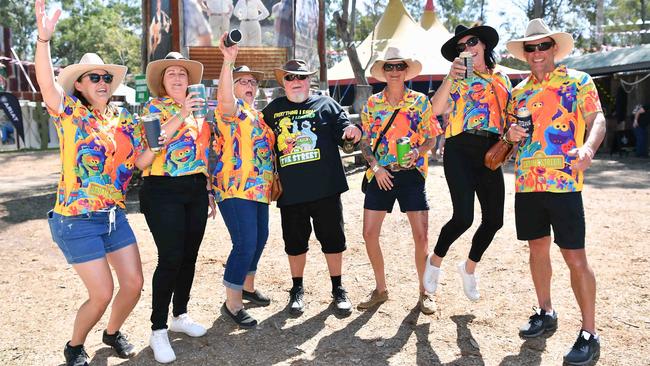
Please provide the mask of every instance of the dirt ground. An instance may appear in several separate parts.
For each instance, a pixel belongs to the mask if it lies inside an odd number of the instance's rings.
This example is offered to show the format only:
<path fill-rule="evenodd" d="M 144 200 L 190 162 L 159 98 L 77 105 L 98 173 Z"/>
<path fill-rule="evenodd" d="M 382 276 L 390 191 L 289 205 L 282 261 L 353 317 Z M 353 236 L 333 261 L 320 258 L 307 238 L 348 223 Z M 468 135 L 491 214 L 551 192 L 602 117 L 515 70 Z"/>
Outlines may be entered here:
<path fill-rule="evenodd" d="M 455 264 L 468 253 L 469 243 L 481 217 L 477 204 L 474 226 L 454 244 L 442 266 L 445 273 L 437 295 L 438 313 L 428 317 L 417 311 L 417 284 L 413 258 L 413 246 L 405 215 L 396 212 L 386 218 L 381 239 L 386 262 L 390 300 L 378 308 L 339 319 L 333 312 L 330 295 L 330 285 L 323 256 L 314 240 L 309 254 L 305 279 L 307 308 L 303 317 L 289 318 L 286 308 L 291 281 L 282 243 L 278 208 L 271 207 L 270 237 L 258 269 L 257 286 L 274 300 L 268 308 L 252 308 L 249 312 L 261 322 L 256 329 L 242 332 L 218 313 L 225 296 L 221 280 L 230 246 L 229 236 L 220 216 L 209 222 L 200 252 L 189 310 L 193 318 L 210 328 L 206 336 L 195 339 L 171 332 L 178 365 L 493 365 L 560 365 L 564 351 L 573 343 L 580 325 L 579 311 L 570 288 L 568 271 L 556 246 L 552 250 L 554 270 L 553 303 L 560 316 L 559 329 L 550 337 L 524 341 L 517 336 L 517 327 L 527 320 L 536 301 L 527 263 L 527 245 L 515 239 L 512 165 L 506 168 L 505 222 L 479 266 L 482 300 L 472 304 L 464 297 Z M 86 296 L 82 283 L 52 241 L 44 215 L 53 206 L 55 186 L 58 176 L 58 151 L 0 154 L 0 289 L 0 365 L 60 365 L 63 361 L 62 348 L 70 336 L 75 312 Z M 599 365 L 650 365 L 650 284 L 647 278 L 650 253 L 650 161 L 631 158 L 615 159 L 602 154 L 588 173 L 583 195 L 587 221 L 587 251 L 598 280 L 597 327 L 603 341 Z M 156 262 L 156 250 L 142 214 L 138 212 L 137 194 L 131 191 L 128 202 L 129 218 L 138 239 L 146 282 L 140 302 L 122 329 L 139 350 L 135 357 L 127 361 L 118 358 L 100 340 L 107 319 L 105 315 L 85 342 L 93 365 L 156 365 L 148 345 L 151 279 Z M 344 284 L 356 305 L 372 290 L 374 282 L 361 235 L 362 195 L 359 189 L 361 173 L 349 174 L 350 191 L 343 195 L 348 249 L 344 256 Z M 451 204 L 441 164 L 433 162 L 426 185 L 431 206 L 429 224 L 430 244 L 434 245 L 441 227 L 451 216 Z"/>

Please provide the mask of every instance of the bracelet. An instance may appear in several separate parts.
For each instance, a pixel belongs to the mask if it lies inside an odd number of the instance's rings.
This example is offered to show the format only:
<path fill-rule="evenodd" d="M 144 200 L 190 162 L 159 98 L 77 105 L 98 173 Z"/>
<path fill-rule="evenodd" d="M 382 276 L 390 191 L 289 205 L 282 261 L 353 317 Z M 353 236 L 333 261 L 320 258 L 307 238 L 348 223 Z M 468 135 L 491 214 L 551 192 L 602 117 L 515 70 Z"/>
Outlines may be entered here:
<path fill-rule="evenodd" d="M 507 136 L 507 132 L 504 132 L 504 133 L 502 137 L 503 141 L 507 143 L 508 144 L 513 145 L 513 142 L 508 139 Z"/>
<path fill-rule="evenodd" d="M 43 43 L 47 43 L 51 40 L 50 39 L 44 40 L 46 39 L 39 38 L 41 37 L 37 35 L 37 41 Z"/>
<path fill-rule="evenodd" d="M 378 163 L 374 165 L 371 169 L 373 172 L 374 173 L 376 174 L 378 171 L 380 167 Z"/>
<path fill-rule="evenodd" d="M 452 84 L 454 79 L 452 78 L 454 77 L 452 77 L 448 74 L 443 78 L 443 82 L 447 80 L 451 82 Z"/>

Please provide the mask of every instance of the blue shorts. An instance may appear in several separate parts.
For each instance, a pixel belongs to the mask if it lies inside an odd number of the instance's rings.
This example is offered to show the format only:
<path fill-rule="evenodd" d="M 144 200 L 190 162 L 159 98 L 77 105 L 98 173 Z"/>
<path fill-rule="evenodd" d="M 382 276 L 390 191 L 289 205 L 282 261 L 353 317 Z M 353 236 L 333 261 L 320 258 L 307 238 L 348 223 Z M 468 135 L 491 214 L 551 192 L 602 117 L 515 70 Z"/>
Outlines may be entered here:
<path fill-rule="evenodd" d="M 115 212 L 114 223 L 110 225 L 110 213 L 106 211 L 93 212 L 72 216 L 64 216 L 52 211 L 48 212 L 48 222 L 53 240 L 56 242 L 69 264 L 78 264 L 105 257 L 107 253 L 113 252 L 132 244 L 136 244 L 136 239 L 126 217 L 124 210 L 116 208 Z"/>
<path fill-rule="evenodd" d="M 376 211 L 384 211 L 391 212 L 396 200 L 399 202 L 401 212 L 420 211 L 427 211 L 429 208 L 426 197 L 425 184 L 425 180 L 419 171 L 415 169 L 409 170 L 402 170 L 394 172 L 391 171 L 393 186 L 391 190 L 387 191 L 380 189 L 375 178 L 369 182 L 365 196 L 364 205 L 364 209 Z"/>

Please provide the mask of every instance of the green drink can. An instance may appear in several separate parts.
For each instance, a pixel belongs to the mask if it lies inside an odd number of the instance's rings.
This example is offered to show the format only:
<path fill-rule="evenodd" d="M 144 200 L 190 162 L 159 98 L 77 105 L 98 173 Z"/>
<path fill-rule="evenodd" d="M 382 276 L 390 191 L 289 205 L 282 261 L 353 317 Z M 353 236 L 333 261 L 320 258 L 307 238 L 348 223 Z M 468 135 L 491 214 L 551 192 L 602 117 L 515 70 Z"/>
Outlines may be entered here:
<path fill-rule="evenodd" d="M 410 139 L 409 137 L 402 137 L 396 140 L 397 159 L 397 163 L 402 167 L 406 167 L 408 164 L 410 159 L 406 156 L 409 152 L 411 150 Z"/>
<path fill-rule="evenodd" d="M 205 118 L 208 113 L 207 102 L 206 87 L 202 84 L 194 84 L 188 86 L 188 94 L 194 92 L 198 94 L 194 98 L 200 98 L 204 100 L 203 105 L 197 109 L 193 111 L 194 118 Z"/>

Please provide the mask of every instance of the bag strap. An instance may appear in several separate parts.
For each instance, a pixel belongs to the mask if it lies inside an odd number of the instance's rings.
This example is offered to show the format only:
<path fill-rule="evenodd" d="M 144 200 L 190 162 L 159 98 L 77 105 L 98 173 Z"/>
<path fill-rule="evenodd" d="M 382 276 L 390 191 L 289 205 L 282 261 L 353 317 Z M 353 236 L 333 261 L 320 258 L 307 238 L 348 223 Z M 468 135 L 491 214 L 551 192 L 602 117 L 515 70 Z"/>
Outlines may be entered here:
<path fill-rule="evenodd" d="M 391 117 L 386 125 L 378 136 L 378 137 L 372 152 L 374 156 L 378 148 L 379 143 L 386 133 L 388 129 L 392 124 L 396 116 L 401 108 L 396 108 L 398 109 L 395 109 Z"/>

